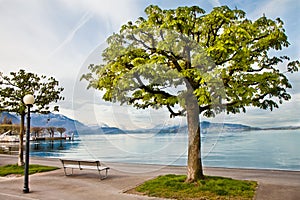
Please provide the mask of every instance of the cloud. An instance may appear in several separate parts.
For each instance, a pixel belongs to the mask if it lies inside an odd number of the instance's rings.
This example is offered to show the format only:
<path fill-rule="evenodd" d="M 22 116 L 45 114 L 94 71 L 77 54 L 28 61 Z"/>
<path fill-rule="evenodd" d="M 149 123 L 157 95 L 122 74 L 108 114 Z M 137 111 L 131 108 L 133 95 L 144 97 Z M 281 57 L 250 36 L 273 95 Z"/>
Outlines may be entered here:
<path fill-rule="evenodd" d="M 112 32 L 123 23 L 133 17 L 137 16 L 141 9 L 135 8 L 140 4 L 135 0 L 123 1 L 119 0 L 105 1 L 96 1 L 92 0 L 82 1 L 77 0 L 71 1 L 67 0 L 53 1 L 35 1 L 37 0 L 21 1 L 16 0 L 12 1 L 5 1 L 1 2 L 0 11 L 0 26 L 1 36 L 0 40 L 2 48 L 0 48 L 1 61 L 0 66 L 11 65 L 9 66 L 24 65 L 30 66 L 34 65 L 45 64 L 49 56 L 68 49 L 68 53 L 64 53 L 64 59 L 54 58 L 62 62 L 67 56 L 76 57 L 71 53 L 80 54 L 84 51 L 89 52 L 96 46 L 97 41 L 92 42 L 90 39 L 101 38 L 101 32 L 108 33 Z M 92 27 L 85 27 L 85 24 L 90 21 L 97 22 L 97 31 L 93 30 Z M 76 35 L 85 28 L 85 41 Z M 83 49 L 82 44 L 91 43 L 88 50 Z M 68 44 L 72 49 L 65 48 Z"/>
<path fill-rule="evenodd" d="M 219 0 L 211 0 L 211 2 L 214 7 L 218 7 L 222 5 L 221 4 Z"/>
<path fill-rule="evenodd" d="M 64 4 L 69 8 L 75 10 L 73 11 L 83 10 L 87 10 L 91 12 L 101 18 L 108 20 L 111 24 L 112 22 L 112 26 L 117 25 L 119 25 L 131 19 L 136 18 L 137 15 L 140 14 L 141 9 L 140 8 L 141 4 L 139 0 L 117 0 L 103 1 L 87 0 L 83 1 L 79 0 L 61 0 L 60 2 Z"/>
<path fill-rule="evenodd" d="M 1 3 L 0 10 L 0 30 L 1 34 L 0 41 L 2 47 L 0 48 L 1 62 L 1 66 L 10 65 L 10 66 L 15 65 L 28 65 L 32 63 L 32 61 L 36 62 L 36 61 L 45 56 L 47 51 L 54 45 L 51 44 L 55 43 L 55 36 L 51 30 L 50 32 L 50 25 L 47 20 L 44 20 L 46 15 L 41 12 L 42 8 L 40 4 L 36 4 L 32 1 L 23 2 L 23 1 L 6 1 Z M 46 43 L 43 41 L 49 41 Z"/>
<path fill-rule="evenodd" d="M 66 37 L 62 43 L 52 52 L 50 53 L 50 57 L 61 49 L 68 43 L 73 39 L 77 31 L 91 19 L 92 15 L 89 11 L 88 11 L 83 14 L 85 15 L 83 15 L 75 26 Z"/>
<path fill-rule="evenodd" d="M 281 15 L 287 14 L 296 7 L 300 5 L 299 4 L 298 0 L 266 0 L 260 2 L 260 6 L 255 9 L 253 9 L 252 16 L 261 16 L 262 14 L 266 14 L 267 16 L 274 17 L 283 16 Z"/>

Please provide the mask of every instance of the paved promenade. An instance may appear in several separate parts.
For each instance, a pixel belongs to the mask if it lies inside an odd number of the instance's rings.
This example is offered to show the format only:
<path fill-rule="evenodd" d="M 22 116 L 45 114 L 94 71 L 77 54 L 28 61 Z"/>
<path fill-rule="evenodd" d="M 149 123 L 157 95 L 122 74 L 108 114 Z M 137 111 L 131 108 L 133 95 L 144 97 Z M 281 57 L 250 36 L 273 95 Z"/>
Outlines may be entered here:
<path fill-rule="evenodd" d="M 63 169 L 45 173 L 30 175 L 29 180 L 30 193 L 23 195 L 23 177 L 0 177 L 0 200 L 67 200 L 87 200 L 91 199 L 110 200 L 153 200 L 161 198 L 153 198 L 123 193 L 126 191 L 142 183 L 147 180 L 163 174 L 186 174 L 186 168 L 182 167 L 135 164 L 111 163 L 103 163 L 111 168 L 108 178 L 101 181 L 97 172 L 86 170 L 74 170 L 74 175 L 66 177 L 64 175 Z M 255 180 L 259 182 L 259 185 L 255 199 L 262 200 L 300 200 L 300 172 L 285 171 L 263 170 L 234 169 L 214 168 L 205 168 L 205 175 L 212 175 L 230 177 L 237 179 L 250 180 Z M 31 158 L 30 163 L 62 167 L 58 159 Z M 17 157 L 8 155 L 0 155 L 0 165 L 13 164 L 17 162 Z"/>

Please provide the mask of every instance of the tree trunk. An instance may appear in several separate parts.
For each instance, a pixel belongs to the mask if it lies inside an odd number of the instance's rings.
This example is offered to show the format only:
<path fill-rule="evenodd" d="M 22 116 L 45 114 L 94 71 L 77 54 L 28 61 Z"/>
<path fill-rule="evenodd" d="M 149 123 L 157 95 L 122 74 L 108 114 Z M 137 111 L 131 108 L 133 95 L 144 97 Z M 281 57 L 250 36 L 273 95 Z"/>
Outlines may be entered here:
<path fill-rule="evenodd" d="M 19 145 L 18 160 L 18 166 L 23 166 L 24 164 L 24 158 L 23 154 L 24 148 L 23 141 L 25 129 L 24 127 L 25 115 L 26 114 L 21 114 L 20 128 L 19 139 Z"/>
<path fill-rule="evenodd" d="M 193 94 L 190 93 L 186 99 L 187 118 L 188 128 L 188 154 L 187 173 L 187 177 L 186 182 L 194 182 L 198 180 L 198 179 L 202 179 L 204 178 L 202 165 L 201 152 L 201 144 L 200 129 L 199 108 L 198 102 L 196 98 Z"/>

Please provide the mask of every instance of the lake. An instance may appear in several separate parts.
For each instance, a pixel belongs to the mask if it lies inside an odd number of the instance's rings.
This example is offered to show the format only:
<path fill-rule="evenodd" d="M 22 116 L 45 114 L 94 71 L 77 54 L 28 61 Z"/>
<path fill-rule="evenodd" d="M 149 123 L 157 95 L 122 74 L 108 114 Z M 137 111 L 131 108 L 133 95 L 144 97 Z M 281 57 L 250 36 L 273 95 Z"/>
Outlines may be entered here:
<path fill-rule="evenodd" d="M 78 138 L 74 141 L 47 141 L 31 142 L 31 156 L 50 157 L 58 158 L 60 157 L 90 159 L 98 159 L 105 162 L 113 162 L 136 163 L 150 164 L 171 165 L 186 165 L 187 159 L 187 134 L 137 134 L 80 134 Z M 233 132 L 216 133 L 202 134 L 202 154 L 204 166 L 217 167 L 244 168 L 274 169 L 287 170 L 300 170 L 300 130 L 266 130 L 264 131 L 255 131 Z M 8 148 L 6 144 L 2 143 L 2 148 Z M 9 147 L 11 152 L 17 147 Z"/>

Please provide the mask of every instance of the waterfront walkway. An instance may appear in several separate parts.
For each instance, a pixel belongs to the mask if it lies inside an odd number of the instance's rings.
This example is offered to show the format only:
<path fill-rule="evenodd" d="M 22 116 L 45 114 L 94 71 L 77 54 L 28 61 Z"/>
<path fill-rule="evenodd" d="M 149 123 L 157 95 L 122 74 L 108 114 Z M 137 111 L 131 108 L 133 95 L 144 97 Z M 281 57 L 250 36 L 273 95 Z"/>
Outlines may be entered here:
<path fill-rule="evenodd" d="M 161 198 L 153 198 L 131 194 L 123 193 L 126 191 L 142 183 L 159 175 L 168 174 L 186 174 L 186 167 L 134 164 L 112 163 L 104 163 L 111 168 L 108 178 L 100 181 L 97 172 L 85 170 L 79 171 L 74 169 L 74 176 L 65 177 L 62 169 L 44 173 L 30 175 L 29 182 L 30 193 L 23 195 L 23 177 L 0 177 L 0 199 L 11 200 L 60 200 L 64 199 L 81 200 L 97 199 L 106 200 L 144 200 L 151 199 L 153 200 Z M 261 200 L 296 200 L 300 199 L 300 172 L 290 171 L 264 170 L 242 169 L 205 168 L 205 174 L 210 175 L 230 177 L 237 179 L 250 180 L 258 181 L 259 185 L 257 190 L 256 199 Z M 30 159 L 30 164 L 38 164 L 61 167 L 61 163 L 58 159 L 40 158 L 35 158 Z M 0 155 L 0 165 L 13 164 L 17 162 L 17 157 L 9 155 Z"/>

